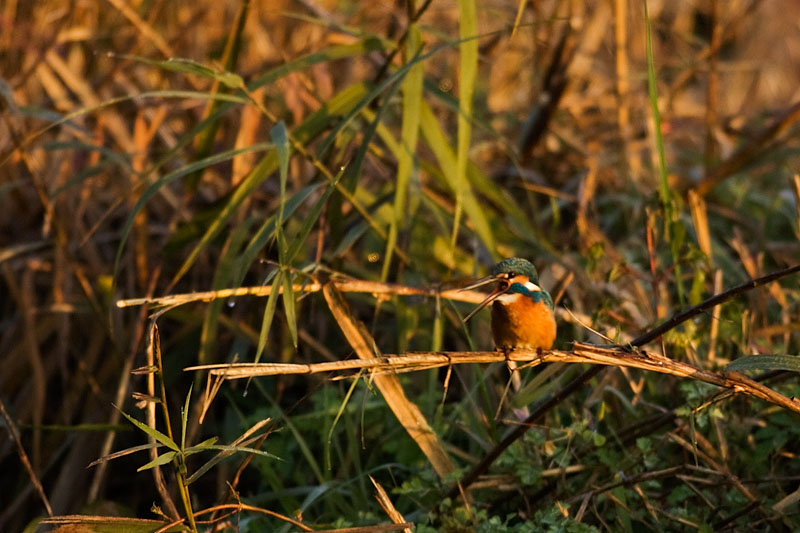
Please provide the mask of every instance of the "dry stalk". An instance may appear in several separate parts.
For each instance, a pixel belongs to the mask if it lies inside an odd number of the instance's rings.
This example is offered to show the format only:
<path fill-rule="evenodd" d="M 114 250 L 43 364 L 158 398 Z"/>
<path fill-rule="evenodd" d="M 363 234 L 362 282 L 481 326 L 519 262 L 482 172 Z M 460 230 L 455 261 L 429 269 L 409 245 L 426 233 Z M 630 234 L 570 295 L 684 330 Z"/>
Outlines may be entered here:
<path fill-rule="evenodd" d="M 543 363 L 581 363 L 634 368 L 686 378 L 704 382 L 762 399 L 800 414 L 800 400 L 787 397 L 753 380 L 735 372 L 720 374 L 662 356 L 654 352 L 634 351 L 622 346 L 601 346 L 575 342 L 571 351 L 561 350 L 534 351 L 530 350 L 516 350 L 508 352 L 419 352 L 397 355 L 308 364 L 254 363 L 219 364 L 188 367 L 184 370 L 207 370 L 213 376 L 228 380 L 276 375 L 305 374 L 368 370 L 377 376 L 396 373 L 419 371 L 459 364 L 478 363 L 524 363 L 526 367 L 538 366 Z"/>
<path fill-rule="evenodd" d="M 451 300 L 472 303 L 478 303 L 486 296 L 482 293 L 471 291 L 460 291 L 456 289 L 443 289 L 439 286 L 425 287 L 414 287 L 390 283 L 386 283 L 361 280 L 336 280 L 332 282 L 338 291 L 347 292 L 370 293 L 377 297 L 390 295 L 439 297 Z M 272 292 L 272 285 L 264 286 L 241 287 L 220 290 L 169 295 L 161 297 L 137 298 L 120 300 L 116 302 L 117 308 L 122 308 L 145 305 L 160 307 L 175 307 L 198 301 L 207 302 L 219 299 L 247 296 L 266 297 Z M 304 284 L 295 284 L 293 289 L 296 294 L 320 292 L 324 284 L 315 282 Z M 277 289 L 282 292 L 282 286 Z"/>
<path fill-rule="evenodd" d="M 417 405 L 407 398 L 397 376 L 389 374 L 379 374 L 372 377 L 375 384 L 399 421 L 414 440 L 431 463 L 438 476 L 445 477 L 456 469 L 453 463 Z M 333 315 L 350 345 L 361 360 L 372 360 L 379 353 L 371 336 L 362 323 L 353 318 L 344 299 L 334 284 L 330 283 L 323 286 L 323 294 Z"/>

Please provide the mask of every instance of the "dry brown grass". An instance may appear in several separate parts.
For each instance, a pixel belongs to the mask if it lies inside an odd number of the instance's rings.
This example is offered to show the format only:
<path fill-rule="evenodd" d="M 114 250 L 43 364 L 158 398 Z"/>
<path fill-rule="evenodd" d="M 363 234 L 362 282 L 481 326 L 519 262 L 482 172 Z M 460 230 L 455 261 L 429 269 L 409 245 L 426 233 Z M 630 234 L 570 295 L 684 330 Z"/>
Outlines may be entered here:
<path fill-rule="evenodd" d="M 130 238 L 115 266 L 123 226 L 149 185 L 209 153 L 265 143 L 278 119 L 292 132 L 350 86 L 381 81 L 404 60 L 390 48 L 320 63 L 286 75 L 248 95 L 260 105 L 238 105 L 223 115 L 206 146 L 188 134 L 213 108 L 205 98 L 136 96 L 153 91 L 196 91 L 203 94 L 235 93 L 207 77 L 162 69 L 131 56 L 160 60 L 180 57 L 222 69 L 228 42 L 228 67 L 247 81 L 301 56 L 372 35 L 400 44 L 410 19 L 406 7 L 382 2 L 252 0 L 246 13 L 237 2 L 5 0 L 0 11 L 0 398 L 21 439 L 0 444 L 0 482 L 14 489 L 0 491 L 0 530 L 19 530 L 42 513 L 75 514 L 92 502 L 124 502 L 140 517 L 169 483 L 131 474 L 139 464 L 84 466 L 141 437 L 101 428 L 87 432 L 68 429 L 81 424 L 123 426 L 112 402 L 132 413 L 131 392 L 156 390 L 130 373 L 145 362 L 150 307 L 118 310 L 113 302 L 183 307 L 162 319 L 165 349 L 176 359 L 170 377 L 188 365 L 225 363 L 240 341 L 254 351 L 266 288 L 218 287 L 219 271 L 281 202 L 277 177 L 266 180 L 250 192 L 184 276 L 177 276 L 189 251 L 220 207 L 259 165 L 263 151 L 243 153 L 162 187 L 133 218 Z M 440 292 L 440 283 L 471 275 L 492 257 L 517 254 L 535 257 L 548 287 L 560 280 L 572 314 L 607 336 L 629 339 L 680 309 L 657 201 L 657 158 L 647 90 L 643 3 L 634 1 L 536 2 L 524 9 L 519 27 L 511 33 L 519 1 L 479 2 L 480 64 L 470 160 L 481 171 L 471 184 L 498 242 L 494 250 L 485 250 L 470 219 L 452 250 L 447 224 L 460 207 L 423 141 L 415 153 L 421 162 L 413 209 L 427 208 L 426 235 L 402 230 L 390 272 L 395 285 L 378 284 L 397 163 L 388 139 L 370 144 L 357 187 L 343 179 L 293 266 L 325 266 L 310 276 L 344 273 L 365 292 L 382 296 L 353 300 L 353 310 L 332 320 L 319 292 L 324 284 L 296 273 L 301 346 L 294 351 L 286 326 L 273 326 L 267 356 L 280 364 L 319 365 L 319 357 L 347 357 L 338 329 L 348 316 L 368 323 L 344 333 L 366 360 L 374 342 L 385 353 L 441 343 L 458 352 L 470 347 L 453 308 L 425 306 L 414 319 L 396 298 L 400 290 L 473 302 L 470 293 Z M 797 122 L 800 117 L 800 4 L 775 0 L 711 0 L 676 2 L 648 1 L 654 31 L 659 97 L 670 184 L 678 196 L 691 247 L 707 257 L 692 263 L 702 297 L 797 261 L 800 210 L 787 220 L 783 203 L 800 197 Z M 716 314 L 693 341 L 661 345 L 670 359 L 725 379 L 716 371 L 739 354 L 786 352 L 798 346 L 797 287 L 774 284 L 752 295 L 738 318 L 736 339 L 723 338 L 732 320 Z M 380 112 L 381 97 L 340 136 L 329 154 L 316 151 L 333 123 L 308 138 L 295 138 L 287 187 L 289 196 L 318 183 L 291 223 L 294 232 L 327 185 L 369 136 L 367 114 Z M 458 96 L 458 46 L 424 61 L 425 79 L 443 94 L 425 97 L 454 147 L 458 118 L 446 100 Z M 426 50 L 459 36 L 456 2 L 417 2 Z M 452 458 L 411 400 L 400 402 L 437 473 L 453 470 Z M 245 267 L 247 285 L 261 285 L 278 255 L 267 248 Z M 637 403 L 642 389 L 628 374 L 616 373 L 603 386 L 628 391 Z M 377 135 L 400 135 L 399 117 L 392 100 Z M 763 502 L 792 496 L 785 483 L 770 497 L 753 496 L 760 519 L 772 518 Z M 209 507 L 228 479 L 222 474 L 201 490 Z M 562 341 L 597 338 L 562 321 Z M 279 398 L 304 385 L 284 376 L 275 387 Z M 167 396 L 180 405 L 187 386 L 177 378 Z M 236 54 L 232 36 L 239 16 L 245 17 L 240 50 Z M 714 421 L 715 438 L 725 446 L 723 422 Z M 714 458 L 717 472 L 730 472 L 724 456 Z M 399 396 L 406 394 L 394 376 L 384 376 Z M 292 405 L 321 385 L 307 384 Z M 685 427 L 672 426 L 675 438 L 689 438 Z M 393 322 L 412 325 L 386 328 L 388 308 Z M 485 324 L 475 336 L 485 349 Z M 167 506 L 163 511 L 173 518 L 182 511 Z"/>

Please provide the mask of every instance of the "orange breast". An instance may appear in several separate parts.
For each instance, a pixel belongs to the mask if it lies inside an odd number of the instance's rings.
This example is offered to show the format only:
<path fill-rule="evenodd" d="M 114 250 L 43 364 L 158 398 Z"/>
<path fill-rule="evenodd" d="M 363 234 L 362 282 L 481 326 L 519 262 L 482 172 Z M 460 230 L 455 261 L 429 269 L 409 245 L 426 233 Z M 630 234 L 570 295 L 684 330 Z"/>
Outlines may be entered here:
<path fill-rule="evenodd" d="M 497 347 L 503 349 L 507 348 L 548 349 L 552 346 L 556 335 L 556 325 L 553 310 L 544 302 L 535 302 L 530 298 L 519 294 L 515 300 L 510 303 L 495 301 L 492 308 L 492 330 L 495 343 Z"/>

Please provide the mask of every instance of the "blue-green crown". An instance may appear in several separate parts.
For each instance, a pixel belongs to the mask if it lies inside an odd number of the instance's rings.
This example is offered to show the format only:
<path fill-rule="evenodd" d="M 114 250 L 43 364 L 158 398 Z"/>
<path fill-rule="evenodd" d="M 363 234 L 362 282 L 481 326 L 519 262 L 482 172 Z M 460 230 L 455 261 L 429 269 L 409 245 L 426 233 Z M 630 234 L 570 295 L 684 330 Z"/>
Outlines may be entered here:
<path fill-rule="evenodd" d="M 538 272 L 532 263 L 525 259 L 514 257 L 505 259 L 495 265 L 492 270 L 492 275 L 497 276 L 501 274 L 508 274 L 523 275 L 529 278 L 531 282 L 538 284 Z"/>
<path fill-rule="evenodd" d="M 537 285 L 539 284 L 538 273 L 533 264 L 526 260 L 521 258 L 508 258 L 494 265 L 492 272 L 492 276 L 506 275 L 510 278 L 520 275 L 526 276 L 531 282 Z M 535 302 L 543 301 L 552 309 L 554 306 L 552 298 L 548 292 L 544 289 L 537 291 L 532 291 L 520 283 L 512 283 L 507 290 L 508 293 L 516 293 L 524 295 L 530 298 Z"/>

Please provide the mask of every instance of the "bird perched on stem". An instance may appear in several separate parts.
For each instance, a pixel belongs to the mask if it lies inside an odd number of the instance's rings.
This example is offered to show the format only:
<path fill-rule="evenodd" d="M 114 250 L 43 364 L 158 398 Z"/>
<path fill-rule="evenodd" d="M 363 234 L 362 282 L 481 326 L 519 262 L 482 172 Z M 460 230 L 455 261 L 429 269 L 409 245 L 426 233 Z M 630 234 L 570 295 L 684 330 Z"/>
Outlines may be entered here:
<path fill-rule="evenodd" d="M 549 293 L 539 285 L 538 273 L 533 264 L 523 258 L 507 258 L 495 265 L 492 269 L 491 274 L 462 289 L 468 290 L 492 283 L 496 283 L 494 290 L 471 312 L 464 319 L 464 323 L 486 306 L 493 301 L 491 327 L 496 347 L 505 351 L 513 348 L 536 349 L 550 349 L 556 337 L 556 326 L 553 301 Z"/>

